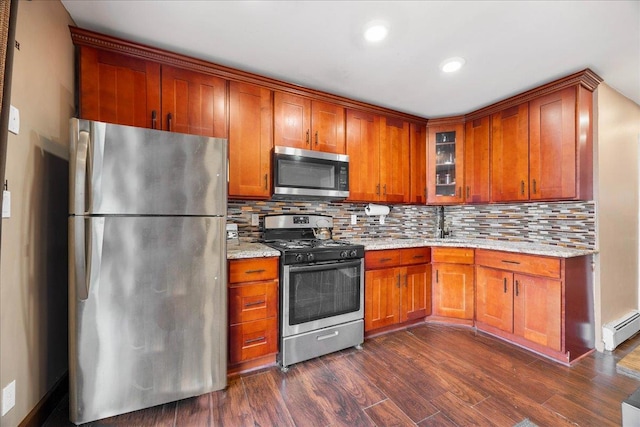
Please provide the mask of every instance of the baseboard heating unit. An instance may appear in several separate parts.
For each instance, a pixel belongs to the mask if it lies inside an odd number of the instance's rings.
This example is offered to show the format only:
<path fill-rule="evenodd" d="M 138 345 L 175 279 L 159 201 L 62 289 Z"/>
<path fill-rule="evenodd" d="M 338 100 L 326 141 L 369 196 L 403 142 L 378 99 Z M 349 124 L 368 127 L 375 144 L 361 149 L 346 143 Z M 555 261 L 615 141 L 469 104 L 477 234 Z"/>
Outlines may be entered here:
<path fill-rule="evenodd" d="M 634 310 L 621 318 L 605 324 L 602 331 L 605 350 L 610 351 L 614 350 L 617 346 L 640 331 L 640 312 Z"/>

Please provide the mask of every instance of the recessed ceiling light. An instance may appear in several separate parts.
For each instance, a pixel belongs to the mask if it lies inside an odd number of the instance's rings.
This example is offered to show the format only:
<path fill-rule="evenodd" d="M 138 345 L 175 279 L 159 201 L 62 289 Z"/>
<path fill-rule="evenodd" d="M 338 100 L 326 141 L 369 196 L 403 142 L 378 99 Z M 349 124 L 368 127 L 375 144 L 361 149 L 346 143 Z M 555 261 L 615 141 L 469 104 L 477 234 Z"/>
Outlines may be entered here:
<path fill-rule="evenodd" d="M 457 71 L 465 64 L 465 60 L 460 57 L 454 57 L 447 59 L 440 64 L 440 67 L 443 72 L 449 73 Z"/>
<path fill-rule="evenodd" d="M 368 25 L 365 30 L 364 35 L 365 39 L 370 42 L 379 42 L 386 38 L 388 33 L 388 29 L 386 25 L 380 22 L 376 22 Z"/>

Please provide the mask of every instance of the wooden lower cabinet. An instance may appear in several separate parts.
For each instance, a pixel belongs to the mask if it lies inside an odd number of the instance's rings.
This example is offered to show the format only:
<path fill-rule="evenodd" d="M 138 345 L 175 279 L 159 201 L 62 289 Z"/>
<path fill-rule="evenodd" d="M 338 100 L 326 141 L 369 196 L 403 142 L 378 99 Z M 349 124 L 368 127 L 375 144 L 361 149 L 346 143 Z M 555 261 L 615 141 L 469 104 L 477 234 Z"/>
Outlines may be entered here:
<path fill-rule="evenodd" d="M 440 248 L 432 248 L 432 255 L 433 275 L 432 279 L 433 299 L 433 315 L 438 316 L 472 321 L 474 316 L 474 249 L 460 248 L 438 247 Z"/>
<path fill-rule="evenodd" d="M 589 257 L 558 258 L 483 250 L 476 250 L 476 327 L 564 363 L 569 364 L 592 350 L 595 344 L 593 314 L 589 311 L 593 304 L 591 264 Z"/>
<path fill-rule="evenodd" d="M 377 330 L 406 322 L 422 319 L 431 313 L 431 267 L 428 263 L 430 248 L 411 248 L 412 249 L 366 251 L 365 259 L 365 332 Z"/>
<path fill-rule="evenodd" d="M 229 321 L 229 371 L 234 373 L 275 362 L 275 356 L 278 350 L 278 257 L 235 260 L 229 260 L 228 315 Z"/>

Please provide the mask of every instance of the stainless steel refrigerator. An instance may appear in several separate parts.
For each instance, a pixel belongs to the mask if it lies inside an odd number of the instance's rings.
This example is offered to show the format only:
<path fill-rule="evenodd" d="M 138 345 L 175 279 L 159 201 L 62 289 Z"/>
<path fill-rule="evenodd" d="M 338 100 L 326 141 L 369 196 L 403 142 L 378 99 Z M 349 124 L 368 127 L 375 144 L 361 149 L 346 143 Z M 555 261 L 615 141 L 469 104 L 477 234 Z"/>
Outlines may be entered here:
<path fill-rule="evenodd" d="M 227 334 L 226 251 L 225 229 L 227 200 L 227 140 L 72 119 L 70 148 L 69 299 L 70 419 L 77 424 L 203 394 L 226 387 Z"/>

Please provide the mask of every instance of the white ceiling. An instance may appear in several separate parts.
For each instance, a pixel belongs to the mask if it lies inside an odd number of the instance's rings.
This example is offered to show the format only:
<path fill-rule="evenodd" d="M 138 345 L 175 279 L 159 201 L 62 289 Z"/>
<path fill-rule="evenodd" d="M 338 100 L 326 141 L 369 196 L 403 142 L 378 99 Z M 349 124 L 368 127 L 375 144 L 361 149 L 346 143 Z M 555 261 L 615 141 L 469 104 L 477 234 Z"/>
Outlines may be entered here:
<path fill-rule="evenodd" d="M 589 67 L 615 89 L 640 105 L 640 1 L 260 1 L 184 1 L 62 0 L 63 4 L 79 27 L 123 38 L 286 81 L 428 118 L 433 118 L 467 113 L 523 91 Z M 384 20 L 390 27 L 389 37 L 379 45 L 366 44 L 361 35 L 364 25 L 373 20 Z M 459 55 L 467 60 L 464 69 L 447 76 L 438 69 L 443 59 Z"/>

